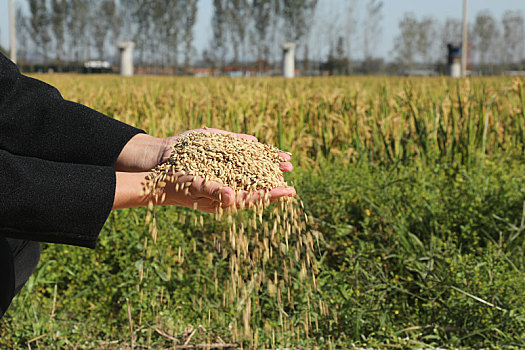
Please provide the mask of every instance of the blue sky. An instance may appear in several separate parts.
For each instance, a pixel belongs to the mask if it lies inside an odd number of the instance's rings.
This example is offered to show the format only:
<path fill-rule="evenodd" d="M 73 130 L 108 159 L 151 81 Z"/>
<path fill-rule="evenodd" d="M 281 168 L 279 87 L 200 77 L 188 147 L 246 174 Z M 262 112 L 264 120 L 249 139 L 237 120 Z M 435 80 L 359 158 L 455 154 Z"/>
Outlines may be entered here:
<path fill-rule="evenodd" d="M 383 31 L 382 37 L 379 43 L 377 54 L 387 59 L 392 47 L 393 40 L 398 32 L 398 22 L 405 12 L 413 12 L 419 17 L 430 15 L 441 21 L 448 17 L 462 18 L 462 0 L 384 0 L 383 19 L 382 25 Z M 506 10 L 522 10 L 525 14 L 525 0 L 469 0 L 469 21 L 473 22 L 477 11 L 489 9 L 498 20 Z M 211 28 L 210 21 L 212 13 L 212 0 L 199 0 L 199 10 L 197 23 L 195 27 L 195 40 L 194 45 L 200 53 L 208 45 L 211 34 Z M 320 0 L 318 7 L 318 17 L 327 16 L 341 12 L 351 0 Z M 9 46 L 8 7 L 8 0 L 0 0 L 0 44 L 5 47 Z M 367 0 L 354 0 L 357 5 L 357 14 L 362 13 Z M 15 4 L 21 4 L 26 7 L 27 0 L 14 0 Z"/>

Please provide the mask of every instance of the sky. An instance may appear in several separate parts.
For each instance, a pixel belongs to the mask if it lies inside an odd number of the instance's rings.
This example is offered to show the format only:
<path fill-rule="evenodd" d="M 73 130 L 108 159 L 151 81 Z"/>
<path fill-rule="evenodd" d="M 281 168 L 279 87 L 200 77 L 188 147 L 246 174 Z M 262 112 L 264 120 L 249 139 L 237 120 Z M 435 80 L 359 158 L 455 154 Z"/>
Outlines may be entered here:
<path fill-rule="evenodd" d="M 392 49 L 394 39 L 398 32 L 398 22 L 406 12 L 412 12 L 419 18 L 426 16 L 432 16 L 440 21 L 449 17 L 462 18 L 462 0 L 384 0 L 382 28 L 382 37 L 378 44 L 377 55 L 387 59 Z M 525 0 L 469 0 L 468 5 L 468 21 L 473 22 L 477 11 L 489 9 L 498 21 L 506 10 L 522 10 L 525 14 Z M 195 39 L 194 45 L 199 53 L 208 46 L 212 33 L 211 27 L 212 5 L 212 0 L 199 0 L 198 16 L 195 28 Z M 317 23 L 321 23 L 320 17 L 328 18 L 342 12 L 348 5 L 352 1 L 356 3 L 356 12 L 361 19 L 365 16 L 361 14 L 364 10 L 366 0 L 320 0 L 317 7 L 318 19 Z M 8 0 L 0 0 L 0 46 L 9 47 L 8 4 Z M 14 0 L 15 5 L 20 4 L 27 8 L 27 0 Z"/>

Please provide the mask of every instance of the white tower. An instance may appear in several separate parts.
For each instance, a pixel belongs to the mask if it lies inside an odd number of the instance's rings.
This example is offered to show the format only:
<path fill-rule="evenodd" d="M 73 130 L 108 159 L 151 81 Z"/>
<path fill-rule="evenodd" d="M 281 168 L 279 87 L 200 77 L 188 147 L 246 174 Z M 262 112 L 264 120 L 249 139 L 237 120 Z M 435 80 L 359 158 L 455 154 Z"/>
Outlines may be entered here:
<path fill-rule="evenodd" d="M 125 76 L 133 76 L 134 72 L 133 67 L 133 49 L 135 45 L 134 42 L 128 41 L 124 42 L 120 42 L 118 45 L 120 52 L 121 61 L 120 66 L 120 75 Z"/>
<path fill-rule="evenodd" d="M 290 43 L 283 43 L 281 46 L 283 50 L 283 76 L 287 78 L 293 78 L 295 74 L 295 49 L 296 45 L 297 44 L 293 43 L 288 42 Z"/>

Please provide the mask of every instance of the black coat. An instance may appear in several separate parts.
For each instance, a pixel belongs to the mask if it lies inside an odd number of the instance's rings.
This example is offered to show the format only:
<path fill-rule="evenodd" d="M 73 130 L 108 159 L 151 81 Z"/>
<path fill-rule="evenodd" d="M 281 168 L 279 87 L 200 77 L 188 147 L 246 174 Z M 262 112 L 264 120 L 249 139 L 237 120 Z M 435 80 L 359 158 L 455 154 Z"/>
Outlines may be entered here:
<path fill-rule="evenodd" d="M 135 135 L 142 131 L 108 117 L 82 105 L 64 100 L 56 89 L 40 81 L 21 75 L 15 64 L 0 53 L 0 318 L 12 301 L 14 288 L 13 261 L 9 247 L 4 237 L 74 245 L 94 248 L 100 231 L 106 220 L 112 207 L 115 191 L 115 173 L 113 166 L 124 145 Z"/>

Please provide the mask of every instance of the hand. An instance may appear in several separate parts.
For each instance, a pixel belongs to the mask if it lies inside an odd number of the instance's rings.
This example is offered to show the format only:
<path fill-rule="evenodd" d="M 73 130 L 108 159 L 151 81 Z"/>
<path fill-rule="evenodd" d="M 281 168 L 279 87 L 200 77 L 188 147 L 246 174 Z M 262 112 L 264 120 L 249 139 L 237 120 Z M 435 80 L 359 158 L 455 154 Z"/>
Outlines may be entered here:
<path fill-rule="evenodd" d="M 171 146 L 182 136 L 192 132 L 210 132 L 230 134 L 239 137 L 256 141 L 258 140 L 252 135 L 233 133 L 218 129 L 197 129 L 185 131 L 177 135 L 166 138 L 156 138 L 146 134 L 138 134 L 131 138 L 125 146 L 118 157 L 114 167 L 116 171 L 131 172 L 142 172 L 149 171 L 167 160 L 171 154 Z M 290 162 L 291 156 L 286 153 L 280 153 L 280 155 L 285 161 L 280 164 L 281 171 L 290 172 L 293 168 Z"/>
<path fill-rule="evenodd" d="M 166 184 L 162 191 L 154 202 L 155 205 L 174 205 L 187 207 L 211 213 L 216 213 L 219 208 L 225 209 L 234 206 L 240 209 L 248 208 L 250 205 L 262 200 L 266 192 L 268 193 L 268 198 L 271 203 L 282 197 L 296 195 L 294 187 L 278 187 L 268 191 L 261 191 L 250 194 L 246 191 L 241 191 L 236 194 L 231 188 L 214 181 L 206 181 L 201 177 L 177 173 L 165 180 Z"/>
<path fill-rule="evenodd" d="M 165 185 L 156 197 L 140 195 L 143 186 L 149 173 L 138 173 L 116 172 L 116 188 L 113 209 L 127 208 L 148 205 L 151 200 L 154 205 L 175 205 L 193 208 L 203 211 L 213 213 L 217 212 L 219 207 L 224 209 L 235 206 L 240 209 L 249 207 L 251 203 L 255 203 L 261 199 L 267 191 L 270 202 L 273 202 L 282 197 L 295 195 L 295 189 L 292 187 L 279 187 L 266 191 L 261 191 L 250 194 L 246 191 L 242 191 L 236 194 L 232 189 L 219 183 L 212 181 L 205 182 L 203 178 L 189 175 L 175 174 L 165 180 Z"/>

